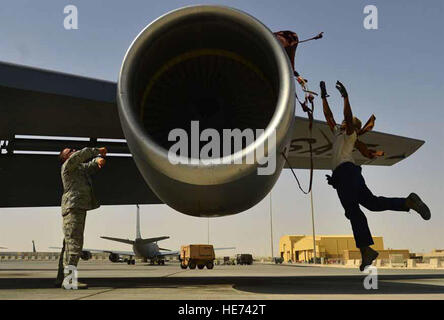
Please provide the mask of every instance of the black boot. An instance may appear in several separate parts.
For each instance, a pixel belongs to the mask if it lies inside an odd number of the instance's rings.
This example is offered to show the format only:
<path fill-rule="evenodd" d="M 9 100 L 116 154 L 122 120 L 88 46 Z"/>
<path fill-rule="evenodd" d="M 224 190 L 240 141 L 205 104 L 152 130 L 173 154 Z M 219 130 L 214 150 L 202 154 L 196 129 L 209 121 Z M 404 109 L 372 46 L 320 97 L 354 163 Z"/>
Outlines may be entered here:
<path fill-rule="evenodd" d="M 366 247 L 360 248 L 362 260 L 360 267 L 360 271 L 364 271 L 365 267 L 366 267 L 372 264 L 372 263 L 378 256 L 379 255 L 377 251 L 373 250 L 370 246 Z"/>
<path fill-rule="evenodd" d="M 343 98 L 349 97 L 348 96 L 348 94 L 343 84 L 339 81 L 336 82 L 336 87 L 340 93 Z"/>
<path fill-rule="evenodd" d="M 326 98 L 330 96 L 327 94 L 326 85 L 325 87 L 325 82 L 323 81 L 320 82 L 321 98 Z"/>
<path fill-rule="evenodd" d="M 424 203 L 416 193 L 411 193 L 408 197 L 406 201 L 406 204 L 407 208 L 412 209 L 419 213 L 424 220 L 429 220 L 431 217 L 431 213 L 429 209 L 425 203 Z"/>

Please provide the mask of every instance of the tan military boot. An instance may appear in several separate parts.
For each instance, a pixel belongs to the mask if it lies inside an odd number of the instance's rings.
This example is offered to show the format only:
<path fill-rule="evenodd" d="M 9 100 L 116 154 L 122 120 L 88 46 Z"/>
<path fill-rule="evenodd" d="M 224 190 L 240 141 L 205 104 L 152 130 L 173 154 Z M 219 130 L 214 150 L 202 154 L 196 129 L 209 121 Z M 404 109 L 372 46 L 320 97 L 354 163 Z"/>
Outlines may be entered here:
<path fill-rule="evenodd" d="M 88 289 L 88 285 L 77 280 L 77 287 L 75 289 L 80 290 L 84 289 Z M 65 280 L 68 276 L 70 278 L 69 283 L 72 284 L 72 277 L 70 277 L 73 271 L 71 269 L 65 278 Z M 64 279 L 63 279 L 61 284 L 61 288 L 68 290 L 72 289 L 70 288 L 69 287 L 65 287 L 63 283 Z M 57 278 L 56 282 L 58 280 Z M 73 289 L 75 288 L 72 288 Z"/>

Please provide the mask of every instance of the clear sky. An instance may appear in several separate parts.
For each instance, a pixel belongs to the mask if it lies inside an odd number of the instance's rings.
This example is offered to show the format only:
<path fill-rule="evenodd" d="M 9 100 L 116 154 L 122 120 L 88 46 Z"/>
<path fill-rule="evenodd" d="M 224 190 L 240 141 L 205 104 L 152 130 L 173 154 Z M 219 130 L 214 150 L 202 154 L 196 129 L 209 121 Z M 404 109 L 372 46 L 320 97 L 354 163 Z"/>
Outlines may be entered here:
<path fill-rule="evenodd" d="M 443 182 L 443 132 L 444 108 L 441 96 L 444 92 L 443 71 L 444 2 L 440 0 L 420 1 L 381 1 L 377 0 L 323 1 L 198 1 L 59 1 L 10 0 L 3 2 L 0 12 L 0 60 L 115 81 L 125 52 L 135 36 L 152 20 L 169 11 L 193 3 L 222 4 L 242 9 L 259 19 L 272 30 L 295 30 L 302 40 L 324 30 L 324 39 L 304 44 L 297 49 L 296 67 L 317 91 L 319 80 L 326 80 L 331 97 L 330 104 L 337 120 L 342 119 L 342 105 L 333 83 L 339 78 L 348 89 L 354 113 L 365 121 L 373 112 L 377 116 L 376 130 L 422 139 L 427 142 L 414 155 L 392 167 L 365 167 L 363 173 L 369 186 L 376 195 L 405 196 L 415 190 L 429 205 L 432 211 L 432 219 L 426 223 L 416 214 L 388 212 L 382 213 L 366 212 L 373 235 L 384 236 L 385 247 L 427 251 L 436 248 L 444 248 Z M 31 239 L 36 240 L 37 250 L 43 250 L 62 242 L 60 208 L 18 208 L 14 209 L 0 209 L 0 246 L 5 246 L 14 251 L 31 251 Z M 250 210 L 237 215 L 210 219 L 210 241 L 217 246 L 237 246 L 236 252 L 251 252 L 257 255 L 270 255 L 269 196 Z M 177 212 L 165 205 L 141 205 L 142 235 L 147 237 L 168 235 L 172 238 L 162 242 L 162 247 L 176 249 L 182 244 L 207 241 L 207 219 L 190 217 Z M 284 171 L 273 190 L 273 211 L 274 253 L 278 256 L 278 240 L 283 234 L 311 234 L 310 198 L 300 193 L 290 171 Z M 102 235 L 134 238 L 135 232 L 135 206 L 106 206 L 89 213 L 85 233 L 85 247 L 100 248 L 129 249 L 126 245 L 98 239 Z M 334 191 L 325 181 L 326 170 L 315 173 L 314 186 L 316 228 L 317 234 L 351 234 L 351 228 Z M 77 5 L 79 15 L 79 29 L 68 31 L 63 28 L 63 7 L 69 4 Z M 379 13 L 379 30 L 367 30 L 363 27 L 364 7 L 369 4 L 376 5 Z M 308 181 L 308 171 L 298 170 L 298 174 L 306 185 Z M 316 118 L 322 119 L 321 103 L 317 101 Z"/>

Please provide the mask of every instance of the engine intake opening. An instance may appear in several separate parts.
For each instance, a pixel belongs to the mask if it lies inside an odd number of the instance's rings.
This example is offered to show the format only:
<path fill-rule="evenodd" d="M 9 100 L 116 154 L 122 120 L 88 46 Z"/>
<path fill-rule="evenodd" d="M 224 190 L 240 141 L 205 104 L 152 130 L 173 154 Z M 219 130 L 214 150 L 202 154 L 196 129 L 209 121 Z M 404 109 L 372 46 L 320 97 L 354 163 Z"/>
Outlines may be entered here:
<path fill-rule="evenodd" d="M 153 35 L 153 40 L 147 43 L 139 58 L 137 70 L 134 74 L 133 82 L 134 94 L 133 99 L 136 112 L 148 136 L 156 143 L 167 150 L 176 142 L 168 141 L 168 136 L 171 130 L 178 128 L 184 129 L 190 138 L 191 121 L 199 121 L 200 132 L 208 128 L 216 129 L 222 138 L 222 129 L 266 129 L 275 111 L 279 87 L 277 64 L 266 41 L 249 25 L 222 17 L 207 14 L 176 20 L 157 35 Z"/>

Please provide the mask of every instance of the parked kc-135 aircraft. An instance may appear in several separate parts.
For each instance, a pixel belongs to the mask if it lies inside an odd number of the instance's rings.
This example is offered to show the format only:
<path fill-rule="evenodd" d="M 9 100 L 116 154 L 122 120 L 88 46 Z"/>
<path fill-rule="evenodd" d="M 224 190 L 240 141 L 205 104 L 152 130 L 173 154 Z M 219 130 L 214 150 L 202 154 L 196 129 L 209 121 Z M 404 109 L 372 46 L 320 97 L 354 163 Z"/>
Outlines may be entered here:
<path fill-rule="evenodd" d="M 88 260 L 92 257 L 92 253 L 109 253 L 109 260 L 113 262 L 126 262 L 129 264 L 135 264 L 135 259 L 132 257 L 140 257 L 152 264 L 156 263 L 160 265 L 164 265 L 166 256 L 174 256 L 178 257 L 180 252 L 178 251 L 172 251 L 168 249 L 160 248 L 157 244 L 158 241 L 164 240 L 169 238 L 169 236 L 163 236 L 143 239 L 140 230 L 140 212 L 139 205 L 137 205 L 136 228 L 136 238 L 133 240 L 103 236 L 101 238 L 109 240 L 128 244 L 132 245 L 132 251 L 107 250 L 99 249 L 88 249 L 84 248 L 82 251 L 81 259 Z M 229 247 L 225 248 L 216 248 L 213 250 L 222 250 L 235 249 L 235 247 Z M 53 249 L 62 249 L 59 247 L 49 247 Z M 123 257 L 129 257 L 127 258 L 121 258 Z"/>

